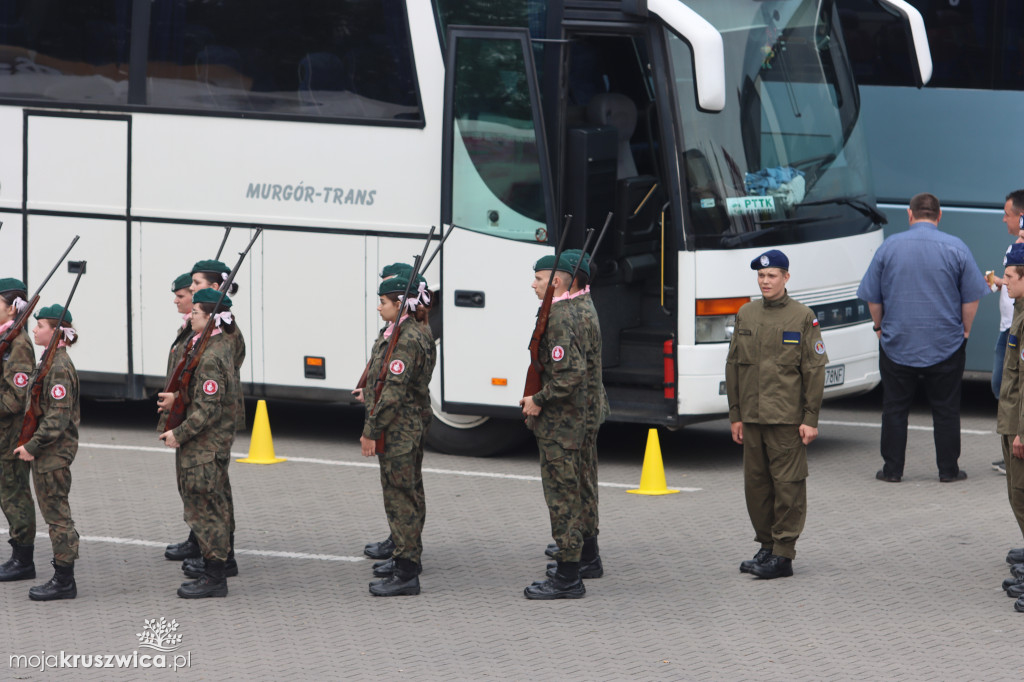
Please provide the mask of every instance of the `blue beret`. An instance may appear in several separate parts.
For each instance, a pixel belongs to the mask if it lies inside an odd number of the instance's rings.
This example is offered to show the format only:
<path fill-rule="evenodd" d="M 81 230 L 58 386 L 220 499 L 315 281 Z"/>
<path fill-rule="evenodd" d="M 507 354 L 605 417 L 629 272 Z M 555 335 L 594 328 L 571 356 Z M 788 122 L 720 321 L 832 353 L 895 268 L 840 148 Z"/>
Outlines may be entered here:
<path fill-rule="evenodd" d="M 1008 248 L 1004 257 L 1004 266 L 1024 265 L 1024 243 L 1014 243 Z"/>
<path fill-rule="evenodd" d="M 758 257 L 752 260 L 750 266 L 752 270 L 758 270 L 771 267 L 780 268 L 785 270 L 789 270 L 789 261 L 786 255 L 779 250 L 774 249 L 765 252 Z"/>

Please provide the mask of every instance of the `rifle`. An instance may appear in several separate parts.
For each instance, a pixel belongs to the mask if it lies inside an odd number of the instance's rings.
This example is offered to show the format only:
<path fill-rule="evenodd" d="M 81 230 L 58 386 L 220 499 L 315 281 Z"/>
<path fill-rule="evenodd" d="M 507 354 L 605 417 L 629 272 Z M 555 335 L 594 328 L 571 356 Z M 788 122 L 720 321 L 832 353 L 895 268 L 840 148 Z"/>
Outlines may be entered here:
<path fill-rule="evenodd" d="M 391 358 L 400 334 L 402 314 L 409 301 L 409 293 L 420 271 L 420 267 L 424 259 L 435 228 L 433 225 L 425 243 L 421 254 L 415 258 L 412 271 L 403 296 L 400 302 L 391 336 L 374 386 L 374 403 L 371 414 L 375 411 L 380 399 L 389 367 Z M 386 439 L 384 431 L 375 443 L 375 454 L 384 456 L 386 448 Z"/>
<path fill-rule="evenodd" d="M 530 361 L 525 383 L 523 397 L 532 396 L 541 390 L 541 384 L 540 375 L 544 370 L 539 358 L 539 349 L 541 337 L 545 334 L 554 292 L 552 285 L 559 259 L 566 241 L 573 215 L 567 214 L 565 220 L 563 231 L 555 253 L 555 264 L 551 271 L 542 304 L 538 312 L 536 325 L 529 345 Z"/>
<path fill-rule="evenodd" d="M 425 265 L 420 269 L 420 273 L 425 272 L 434 258 L 439 252 L 444 243 L 453 230 L 456 225 L 452 224 L 442 238 L 436 249 L 427 260 Z M 360 376 L 356 386 L 357 390 L 365 388 L 368 378 L 368 374 L 372 360 L 372 356 L 368 361 L 363 371 Z M 427 243 L 431 242 L 428 235 Z M 432 226 L 431 234 L 434 232 Z"/>
<path fill-rule="evenodd" d="M 166 430 L 173 430 L 185 420 L 185 409 L 188 403 L 188 389 L 199 363 L 200 359 L 211 336 L 214 326 L 212 317 L 197 339 L 192 344 L 171 373 L 165 388 L 164 393 L 175 393 L 176 395 L 168 411 Z M 243 252 L 239 253 L 239 258 L 235 266 L 219 288 L 220 295 L 214 309 L 220 306 L 244 259 L 262 232 L 262 228 L 256 228 L 256 232 Z"/>
<path fill-rule="evenodd" d="M 221 255 L 225 246 L 232 227 L 226 227 L 224 236 L 221 243 L 214 260 L 220 260 Z"/>
<path fill-rule="evenodd" d="M 38 365 L 34 371 L 30 381 L 29 398 L 18 439 L 17 447 L 21 447 L 31 440 L 38 428 L 39 418 L 42 414 L 40 403 L 44 379 L 51 369 L 59 341 L 63 335 L 62 325 L 69 306 L 80 280 L 86 269 L 84 260 L 78 273 L 53 333 Z"/>
<path fill-rule="evenodd" d="M 585 238 L 580 257 L 574 267 L 569 281 L 568 290 L 571 290 L 582 263 L 594 234 L 594 230 L 591 228 L 586 231 Z"/>
<path fill-rule="evenodd" d="M 609 227 L 613 217 L 613 212 L 608 212 L 605 223 L 591 252 L 591 267 L 594 268 L 594 259 L 597 252 Z M 592 281 L 597 272 L 595 272 L 591 276 Z M 586 253 L 586 248 L 584 248 L 584 256 Z"/>
<path fill-rule="evenodd" d="M 0 370 L 2 370 L 2 359 L 9 351 L 11 346 L 27 323 L 28 319 L 40 300 L 40 293 L 79 239 L 79 236 L 75 236 L 72 242 L 31 297 L 28 303 L 17 315 L 14 322 L 0 338 Z"/>

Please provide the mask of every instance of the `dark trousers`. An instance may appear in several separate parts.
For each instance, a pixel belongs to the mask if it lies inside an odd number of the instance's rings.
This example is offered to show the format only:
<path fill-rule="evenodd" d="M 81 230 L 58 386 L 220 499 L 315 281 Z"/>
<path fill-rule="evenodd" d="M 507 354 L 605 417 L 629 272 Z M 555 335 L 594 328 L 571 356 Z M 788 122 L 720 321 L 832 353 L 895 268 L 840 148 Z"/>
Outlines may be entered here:
<path fill-rule="evenodd" d="M 959 471 L 958 460 L 961 450 L 960 417 L 961 386 L 965 362 L 966 339 L 961 347 L 945 360 L 931 366 L 920 368 L 903 365 L 893 362 L 880 347 L 879 365 L 883 388 L 883 404 L 881 436 L 881 454 L 884 461 L 884 474 L 902 476 L 904 468 L 909 411 L 919 382 L 923 383 L 932 410 L 934 439 L 937 465 L 940 477 L 955 477 Z"/>

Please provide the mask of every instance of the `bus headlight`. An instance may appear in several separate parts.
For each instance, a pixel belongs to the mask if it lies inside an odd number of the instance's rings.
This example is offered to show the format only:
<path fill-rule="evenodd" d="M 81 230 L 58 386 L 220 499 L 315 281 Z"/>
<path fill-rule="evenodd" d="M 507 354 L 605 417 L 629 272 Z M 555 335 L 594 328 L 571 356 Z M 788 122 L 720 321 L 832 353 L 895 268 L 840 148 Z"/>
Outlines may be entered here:
<path fill-rule="evenodd" d="M 749 297 L 721 299 L 696 299 L 695 338 L 696 343 L 722 343 L 730 341 L 734 332 L 736 323 L 736 314 L 741 306 L 750 301 Z"/>

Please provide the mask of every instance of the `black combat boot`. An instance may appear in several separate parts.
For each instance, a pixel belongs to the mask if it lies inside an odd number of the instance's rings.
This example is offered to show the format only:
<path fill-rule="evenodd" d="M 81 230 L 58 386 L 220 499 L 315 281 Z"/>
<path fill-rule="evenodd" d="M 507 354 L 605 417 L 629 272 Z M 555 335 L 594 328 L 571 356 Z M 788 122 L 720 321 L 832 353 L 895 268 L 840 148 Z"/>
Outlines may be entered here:
<path fill-rule="evenodd" d="M 1024 583 L 1024 578 L 1011 577 L 1004 580 L 1002 584 L 1002 589 L 1007 592 L 1010 588 L 1022 583 Z"/>
<path fill-rule="evenodd" d="M 177 591 L 179 597 L 189 599 L 212 597 L 227 597 L 228 589 L 225 573 L 225 561 L 209 559 L 205 561 L 204 573 L 196 580 L 182 584 Z"/>
<path fill-rule="evenodd" d="M 544 554 L 550 558 L 554 558 L 559 549 L 558 544 L 553 542 L 548 544 L 545 550 Z"/>
<path fill-rule="evenodd" d="M 29 588 L 29 598 L 36 601 L 45 601 L 61 599 L 74 599 L 77 595 L 77 589 L 74 577 L 74 565 L 65 566 L 57 565 L 54 560 L 50 560 L 55 570 L 54 576 L 47 583 Z"/>
<path fill-rule="evenodd" d="M 579 569 L 579 576 L 584 579 L 594 579 L 603 577 L 603 565 L 599 553 L 597 542 L 597 536 L 584 539 L 581 559 Z M 555 577 L 557 570 L 557 562 L 550 562 L 547 565 L 546 577 L 550 578 Z"/>
<path fill-rule="evenodd" d="M 390 576 L 378 581 L 371 582 L 369 586 L 370 593 L 375 596 L 385 596 L 416 595 L 420 594 L 420 585 L 418 577 L 420 570 L 419 564 L 410 560 L 402 558 L 393 559 L 394 571 Z"/>
<path fill-rule="evenodd" d="M 1024 563 L 1017 564 L 1011 565 L 1010 570 L 1011 574 L 1015 577 L 1024 578 Z"/>
<path fill-rule="evenodd" d="M 1015 599 L 1019 598 L 1024 597 L 1024 581 L 1012 585 L 1006 588 L 1006 595 Z"/>
<path fill-rule="evenodd" d="M 742 561 L 740 565 L 740 573 L 752 573 L 753 568 L 758 565 L 765 563 L 771 555 L 771 549 L 761 548 L 752 559 Z"/>
<path fill-rule="evenodd" d="M 1008 551 L 1006 558 L 1006 562 L 1011 565 L 1022 563 L 1024 563 L 1024 548 L 1015 548 Z"/>
<path fill-rule="evenodd" d="M 379 560 L 391 558 L 396 547 L 390 534 L 387 539 L 379 542 L 369 543 L 364 547 L 364 553 L 368 558 Z"/>
<path fill-rule="evenodd" d="M 394 558 L 376 562 L 373 565 L 372 575 L 383 578 L 393 575 L 395 569 Z M 416 574 L 419 575 L 422 573 L 422 563 L 416 563 Z"/>
<path fill-rule="evenodd" d="M 524 594 L 528 599 L 539 600 L 550 600 L 563 598 L 576 599 L 584 597 L 586 591 L 580 576 L 580 562 L 557 562 L 555 571 L 555 575 L 543 581 L 533 583 L 524 589 Z"/>
<path fill-rule="evenodd" d="M 36 573 L 33 559 L 34 545 L 19 545 L 12 539 L 8 539 L 13 549 L 11 558 L 0 566 L 0 582 L 32 579 L 36 577 Z"/>
<path fill-rule="evenodd" d="M 200 577 L 205 571 L 205 559 L 201 557 L 183 560 L 181 568 L 186 577 L 196 579 Z M 238 575 L 238 568 L 233 553 L 229 553 L 228 559 L 225 562 L 225 577 L 234 577 Z"/>
<path fill-rule="evenodd" d="M 198 542 L 193 532 L 191 530 L 188 537 L 184 542 L 168 545 L 165 550 L 165 558 L 174 561 L 181 561 L 188 558 L 194 558 L 202 556 Z"/>
<path fill-rule="evenodd" d="M 750 572 L 758 578 L 767 579 L 773 579 L 783 577 L 791 577 L 793 574 L 792 563 L 791 559 L 772 554 L 769 558 L 762 563 L 752 567 Z"/>

